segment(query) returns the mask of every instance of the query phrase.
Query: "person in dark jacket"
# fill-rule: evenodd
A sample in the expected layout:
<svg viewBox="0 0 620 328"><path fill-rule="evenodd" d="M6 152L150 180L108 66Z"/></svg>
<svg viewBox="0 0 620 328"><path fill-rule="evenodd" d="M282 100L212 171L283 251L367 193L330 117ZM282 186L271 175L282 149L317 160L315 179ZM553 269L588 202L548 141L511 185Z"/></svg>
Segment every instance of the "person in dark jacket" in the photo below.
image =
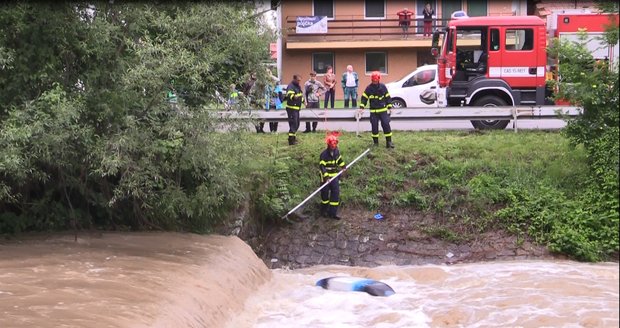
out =
<svg viewBox="0 0 620 328"><path fill-rule="evenodd" d="M288 139L289 145L293 145L297 144L296 134L300 124L300 111L301 107L304 102L304 96L301 88L299 84L301 80L299 75L295 74L292 81L287 87L287 91L285 96L286 106L289 128Z"/></svg>
<svg viewBox="0 0 620 328"><path fill-rule="evenodd" d="M252 109L259 109L261 106L260 100L262 99L262 84L257 84L256 74L253 71L249 76L247 80L242 84L241 88L241 92L245 97L248 101L249 104ZM265 133L264 128L265 122L260 121L255 124L255 128L257 133Z"/></svg>
<svg viewBox="0 0 620 328"><path fill-rule="evenodd" d="M321 216L325 217L329 217L336 220L342 219L336 214L340 203L340 196L339 177L335 177L342 169L346 170L345 163L340 154L338 147L338 140L337 133L332 133L326 137L326 141L327 147L320 155L319 167L321 176L321 185L332 179L329 184L324 187L321 191Z"/></svg>
<svg viewBox="0 0 620 328"><path fill-rule="evenodd" d="M367 104L370 110L371 132L373 143L376 147L378 143L379 132L378 127L380 121L381 123L383 133L386 139L386 148L394 148L392 140L392 133L390 123L389 111L392 107L390 95L386 87L383 83L380 83L380 74L377 70L371 73L371 84L367 86L361 98L360 109L361 113Z"/></svg>

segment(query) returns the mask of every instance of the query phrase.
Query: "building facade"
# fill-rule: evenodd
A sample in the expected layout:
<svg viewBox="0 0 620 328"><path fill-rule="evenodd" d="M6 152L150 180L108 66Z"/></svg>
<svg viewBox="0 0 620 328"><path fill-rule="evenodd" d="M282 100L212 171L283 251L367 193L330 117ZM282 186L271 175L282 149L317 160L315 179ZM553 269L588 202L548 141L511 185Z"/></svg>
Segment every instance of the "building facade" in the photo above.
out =
<svg viewBox="0 0 620 328"><path fill-rule="evenodd" d="M427 2L435 11L432 28L441 28L455 11L463 10L470 16L490 16L527 15L527 0L499 0L495 1L453 0L421 1L387 0L281 0L278 12L278 26L282 34L278 42L278 69L282 84L287 84L292 78L293 74L300 74L303 81L307 80L311 71L316 71L320 81L328 66L332 66L339 80L347 65L352 65L359 76L361 89L370 83L370 75L373 70L381 72L383 82L395 81L422 65L434 63L434 57L430 54L431 37L423 36L422 10ZM404 38L402 29L399 25L397 13L405 8L414 12L407 37ZM341 100L344 95L339 81L336 90L336 98ZM325 17L321 21L317 17Z"/></svg>

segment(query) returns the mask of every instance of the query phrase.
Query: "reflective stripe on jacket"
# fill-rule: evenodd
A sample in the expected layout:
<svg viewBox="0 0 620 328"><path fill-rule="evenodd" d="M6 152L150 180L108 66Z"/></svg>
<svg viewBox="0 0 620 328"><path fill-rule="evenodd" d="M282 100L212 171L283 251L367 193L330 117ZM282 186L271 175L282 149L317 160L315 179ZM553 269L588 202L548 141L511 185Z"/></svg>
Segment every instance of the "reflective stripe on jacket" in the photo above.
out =
<svg viewBox="0 0 620 328"><path fill-rule="evenodd" d="M392 107L390 95L386 87L383 83L376 83L378 84L371 83L365 90L362 95L360 107L364 109L368 103L368 105L371 113L378 113L386 111Z"/></svg>
<svg viewBox="0 0 620 328"><path fill-rule="evenodd" d="M330 178L336 176L341 168L345 167L345 163L341 156L339 151L337 148L333 150L327 148L321 153L320 158L319 167L323 178Z"/></svg>
<svg viewBox="0 0 620 328"><path fill-rule="evenodd" d="M292 109L297 110L301 109L302 101L303 97L303 93L299 85L293 84L295 83L290 83L287 87L287 91L285 96L286 104L286 109Z"/></svg>

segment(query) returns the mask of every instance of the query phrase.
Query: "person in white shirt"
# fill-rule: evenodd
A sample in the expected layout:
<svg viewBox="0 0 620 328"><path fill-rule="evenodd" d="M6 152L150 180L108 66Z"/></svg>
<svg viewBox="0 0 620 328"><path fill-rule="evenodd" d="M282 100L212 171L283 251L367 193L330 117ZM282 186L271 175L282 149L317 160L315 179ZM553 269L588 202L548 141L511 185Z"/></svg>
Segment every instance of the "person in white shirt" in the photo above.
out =
<svg viewBox="0 0 620 328"><path fill-rule="evenodd" d="M353 71L353 65L347 65L347 71L343 73L341 83L343 88L344 96L344 107L349 109L349 99L351 100L353 108L357 108L357 93L358 85L359 81L357 73Z"/></svg>

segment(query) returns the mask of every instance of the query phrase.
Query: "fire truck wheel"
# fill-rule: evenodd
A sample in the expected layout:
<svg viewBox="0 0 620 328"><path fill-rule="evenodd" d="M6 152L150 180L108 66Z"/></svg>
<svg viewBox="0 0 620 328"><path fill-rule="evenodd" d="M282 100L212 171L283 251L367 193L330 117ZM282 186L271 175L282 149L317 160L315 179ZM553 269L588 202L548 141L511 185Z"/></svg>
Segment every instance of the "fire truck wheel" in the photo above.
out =
<svg viewBox="0 0 620 328"><path fill-rule="evenodd" d="M500 130L506 128L510 121L508 120L472 120L471 122L474 128L479 130L490 129L495 129ZM474 106L483 107L488 107L507 106L508 104L502 99L498 97L494 96L484 96L474 102Z"/></svg>

